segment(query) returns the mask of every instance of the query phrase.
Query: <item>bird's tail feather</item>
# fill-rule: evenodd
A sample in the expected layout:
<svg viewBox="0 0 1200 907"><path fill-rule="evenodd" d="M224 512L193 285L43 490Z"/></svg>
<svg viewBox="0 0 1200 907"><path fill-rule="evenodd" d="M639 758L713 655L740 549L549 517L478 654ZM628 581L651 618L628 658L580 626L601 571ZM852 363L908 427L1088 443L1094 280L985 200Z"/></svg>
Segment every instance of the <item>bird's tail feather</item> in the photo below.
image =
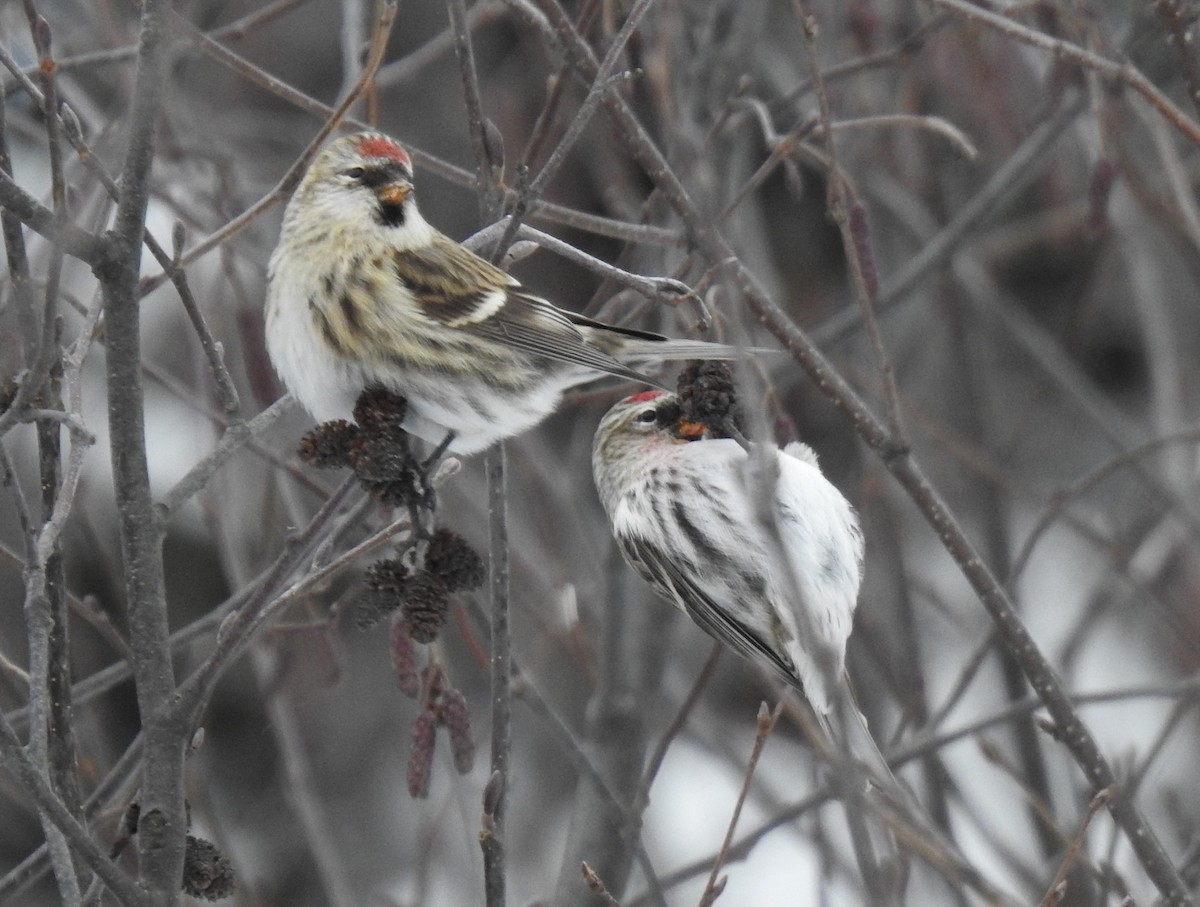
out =
<svg viewBox="0 0 1200 907"><path fill-rule="evenodd" d="M840 762L852 766L848 773L861 797L856 798L870 816L865 823L870 834L871 845L880 856L879 863L887 894L901 895L906 884L908 868L899 842L906 841L902 850L923 853L926 860L932 856L972 883L977 890L986 892L995 890L962 855L957 846L930 822L914 794L897 779L875 741L864 716L854 699L848 680L844 679L832 711L838 720L830 721L828 716L822 716L822 724L841 756ZM851 796L847 803L848 813L855 798ZM848 815L853 835L855 821Z"/></svg>
<svg viewBox="0 0 1200 907"><path fill-rule="evenodd" d="M881 906L902 903L907 879L907 866L891 824L896 812L907 813L909 805L915 802L891 771L847 685L841 684L842 693L833 707L834 719L829 714L818 717L832 747L831 762L855 852L872 902Z"/></svg>
<svg viewBox="0 0 1200 907"><path fill-rule="evenodd" d="M855 761L860 772L876 786L889 791L897 789L909 796L893 773L886 758L878 747L865 716L859 707L848 684L847 679L837 687L839 691L832 711L837 714L837 721L831 720L829 716L823 716L823 720L834 744Z"/></svg>
<svg viewBox="0 0 1200 907"><path fill-rule="evenodd" d="M733 360L751 358L765 354L778 354L779 350L757 347L744 347L701 341L677 339L657 339L627 338L613 354L622 361L641 362L689 360Z"/></svg>

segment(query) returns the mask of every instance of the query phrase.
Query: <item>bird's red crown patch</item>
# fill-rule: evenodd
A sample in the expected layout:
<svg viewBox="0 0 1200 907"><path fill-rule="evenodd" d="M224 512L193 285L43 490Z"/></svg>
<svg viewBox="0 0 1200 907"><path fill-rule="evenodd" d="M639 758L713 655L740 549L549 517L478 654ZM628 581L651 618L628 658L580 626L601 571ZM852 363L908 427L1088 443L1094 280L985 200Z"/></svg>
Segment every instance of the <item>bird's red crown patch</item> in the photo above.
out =
<svg viewBox="0 0 1200 907"><path fill-rule="evenodd" d="M358 144L358 149L361 154L367 157L378 158L385 158L395 160L411 168L411 160L407 152L393 141L381 136L373 136L362 139Z"/></svg>
<svg viewBox="0 0 1200 907"><path fill-rule="evenodd" d="M649 390L629 397L626 402L635 403L647 402L658 398L667 394L662 390Z"/></svg>

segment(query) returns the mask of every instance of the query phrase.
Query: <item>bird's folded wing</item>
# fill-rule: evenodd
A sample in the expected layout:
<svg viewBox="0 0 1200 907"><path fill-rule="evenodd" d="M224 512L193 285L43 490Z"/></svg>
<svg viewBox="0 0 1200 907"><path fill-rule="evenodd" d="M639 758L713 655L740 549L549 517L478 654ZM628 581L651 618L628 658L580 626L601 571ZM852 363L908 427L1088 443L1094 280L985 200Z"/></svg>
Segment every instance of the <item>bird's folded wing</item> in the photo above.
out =
<svg viewBox="0 0 1200 907"><path fill-rule="evenodd" d="M506 303L490 317L472 324L471 329L488 338L541 357L585 367L657 387L658 383L590 344L566 316L543 299L510 289Z"/></svg>
<svg viewBox="0 0 1200 907"><path fill-rule="evenodd" d="M679 569L652 544L639 537L626 537L619 540L628 552L641 563L654 583L661 585L676 601L680 602L691 618L710 636L728 645L741 655L769 666L786 682L803 690L795 666L783 660L760 634L729 612L738 604L717 602L696 578L686 575Z"/></svg>
<svg viewBox="0 0 1200 907"><path fill-rule="evenodd" d="M547 301L525 291L516 280L487 261L444 237L429 246L396 252L397 272L423 317L530 354L657 386L655 382L588 342L574 322L589 327L604 327L587 319L559 310ZM615 332L643 339L662 339L656 335L619 329Z"/></svg>

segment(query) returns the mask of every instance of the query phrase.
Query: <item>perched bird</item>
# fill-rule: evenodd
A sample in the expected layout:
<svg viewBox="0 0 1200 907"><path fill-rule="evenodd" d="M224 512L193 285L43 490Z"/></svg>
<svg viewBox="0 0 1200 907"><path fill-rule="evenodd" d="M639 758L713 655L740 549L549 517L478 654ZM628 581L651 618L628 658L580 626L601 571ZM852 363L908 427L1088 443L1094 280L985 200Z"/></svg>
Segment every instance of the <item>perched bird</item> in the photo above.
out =
<svg viewBox="0 0 1200 907"><path fill-rule="evenodd" d="M607 374L655 385L633 366L663 360L730 358L739 355L737 349L607 325L559 308L526 290L517 280L433 228L418 211L410 157L396 142L379 133L360 133L335 140L315 158L286 209L280 240L269 263L266 303L266 340L270 357L285 385L318 421L348 417L361 390L377 384L408 399L404 429L436 445L454 433L448 450L470 454L533 427L554 411L566 390Z"/></svg>
<svg viewBox="0 0 1200 907"><path fill-rule="evenodd" d="M704 631L740 654L765 665L802 692L818 714L828 715L843 680L844 655L859 590L863 558L863 539L853 507L821 473L812 449L800 444L750 451L733 439L705 437L705 425L683 421L678 396L661 391L648 391L627 398L614 406L601 421L593 443L593 474L599 496L625 559L664 598L689 615Z"/></svg>
<svg viewBox="0 0 1200 907"><path fill-rule="evenodd" d="M844 661L862 574L864 544L856 513L848 501L822 474L813 451L801 443L779 448L715 436L712 422L723 416L720 406L707 413L697 402L697 392L719 400L725 389L704 377L685 388L688 398L654 390L627 397L603 417L593 443L593 473L599 495L624 558L661 596L689 615L702 629L729 648L765 666L803 694L820 721L836 767L833 783L844 803L850 834L871 903L884 907L903 902L908 870L892 828L907 827L910 835L932 841L960 867L968 866L955 845L927 820L913 795L894 777L854 699L845 674ZM735 409L729 408L725 415L736 433ZM693 421L702 412L710 424Z"/></svg>

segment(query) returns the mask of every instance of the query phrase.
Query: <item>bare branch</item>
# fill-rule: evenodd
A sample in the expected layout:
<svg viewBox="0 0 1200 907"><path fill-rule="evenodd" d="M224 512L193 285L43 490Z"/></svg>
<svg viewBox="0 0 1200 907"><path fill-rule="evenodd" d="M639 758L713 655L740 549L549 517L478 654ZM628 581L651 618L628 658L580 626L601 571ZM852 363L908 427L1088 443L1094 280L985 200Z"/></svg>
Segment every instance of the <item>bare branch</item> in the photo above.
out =
<svg viewBox="0 0 1200 907"><path fill-rule="evenodd" d="M512 669L509 621L509 581L506 490L505 483L505 446L502 442L487 455L487 470L489 494L490 570L489 586L491 594L491 743L490 778L485 799L483 828L480 834L480 844L483 854L485 904L489 907L502 907L506 904L507 878L505 825L511 751L511 685Z"/></svg>

